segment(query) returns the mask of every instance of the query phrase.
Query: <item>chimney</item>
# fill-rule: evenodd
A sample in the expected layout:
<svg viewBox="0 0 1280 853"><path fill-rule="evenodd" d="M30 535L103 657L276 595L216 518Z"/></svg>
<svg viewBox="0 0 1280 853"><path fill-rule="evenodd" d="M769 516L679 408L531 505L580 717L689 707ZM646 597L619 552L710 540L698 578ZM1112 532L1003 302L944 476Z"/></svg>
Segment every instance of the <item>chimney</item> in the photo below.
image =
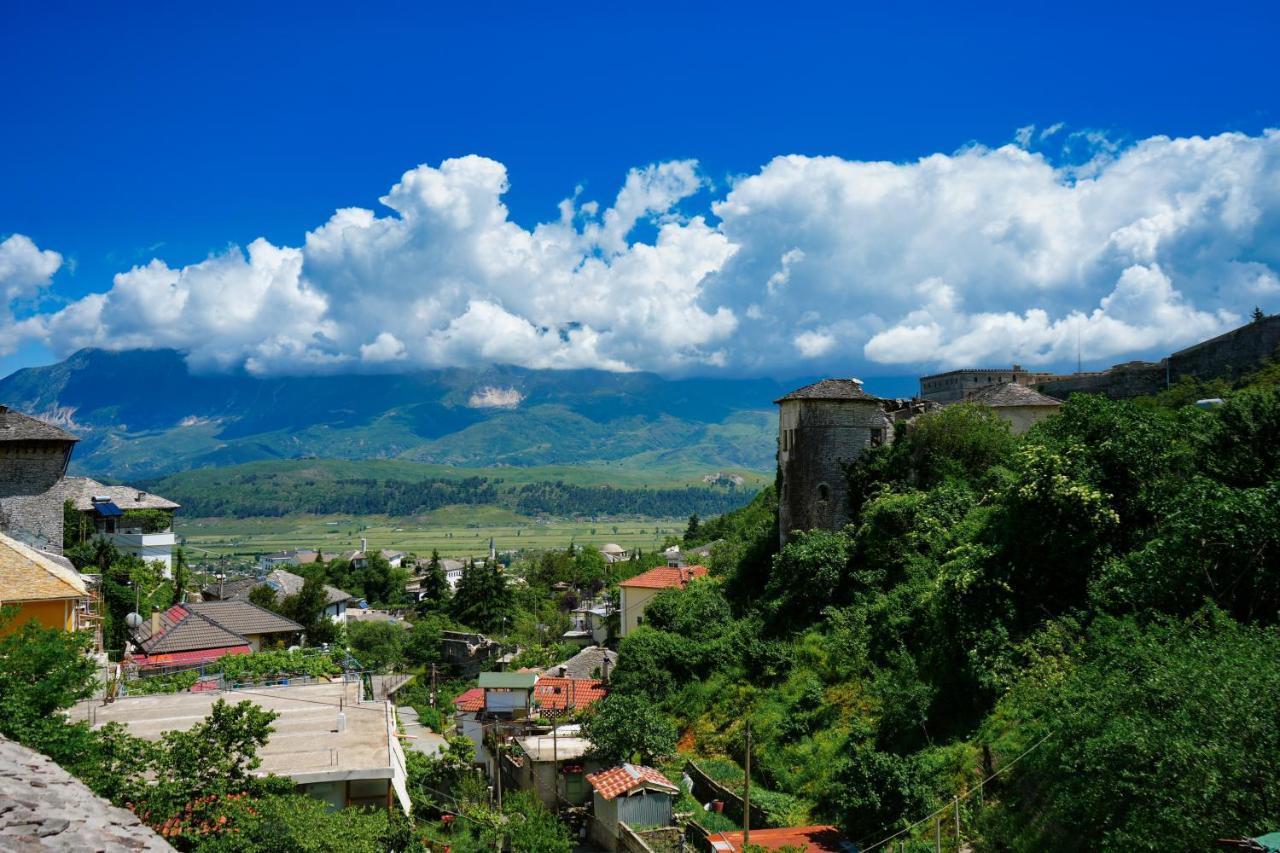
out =
<svg viewBox="0 0 1280 853"><path fill-rule="evenodd" d="M344 712L339 712L337 716L337 733L341 734L345 733L347 720Z"/></svg>
<svg viewBox="0 0 1280 853"><path fill-rule="evenodd" d="M151 636L157 636L160 631L160 615L159 611L152 611L151 618Z"/></svg>
<svg viewBox="0 0 1280 853"><path fill-rule="evenodd" d="M367 538L361 538L360 543L360 549L362 553L367 551Z"/></svg>

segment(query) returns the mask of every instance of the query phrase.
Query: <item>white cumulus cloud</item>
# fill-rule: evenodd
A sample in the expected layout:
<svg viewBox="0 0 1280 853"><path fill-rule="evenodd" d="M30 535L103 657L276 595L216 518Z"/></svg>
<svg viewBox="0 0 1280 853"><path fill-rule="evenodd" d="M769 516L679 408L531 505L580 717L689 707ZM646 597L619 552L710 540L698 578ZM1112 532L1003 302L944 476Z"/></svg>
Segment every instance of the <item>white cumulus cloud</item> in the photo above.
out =
<svg viewBox="0 0 1280 853"><path fill-rule="evenodd" d="M33 307L61 265L61 256L15 234L0 244L0 348L27 338L43 339L61 355L81 347L175 347L199 370L244 367L258 374L400 369L502 363L548 368L598 367L613 370L864 373L975 364L1067 365L1079 350L1093 363L1167 351L1238 324L1254 305L1280 310L1280 132L1149 139L1122 146L1100 133L1053 126L1019 129L1016 143L992 149L976 145L906 163L855 161L834 157L780 156L717 191L690 160L633 168L612 200L565 199L556 219L526 227L511 220L503 200L510 179L502 163L472 155L410 169L380 200L381 208L341 208L292 247L259 240L177 269L158 259L116 275L110 287L45 314ZM1049 142L1076 152L1066 166L1037 148Z"/></svg>

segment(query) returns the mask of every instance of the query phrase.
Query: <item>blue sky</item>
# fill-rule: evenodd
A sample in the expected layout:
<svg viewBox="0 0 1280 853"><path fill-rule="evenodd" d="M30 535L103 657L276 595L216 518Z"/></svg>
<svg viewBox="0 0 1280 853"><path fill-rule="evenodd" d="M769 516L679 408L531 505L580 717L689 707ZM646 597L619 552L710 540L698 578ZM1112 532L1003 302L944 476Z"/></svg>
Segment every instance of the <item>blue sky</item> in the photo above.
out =
<svg viewBox="0 0 1280 853"><path fill-rule="evenodd" d="M29 285L11 309L13 322L50 314L86 295L111 290L112 276L159 257L173 271L264 238L275 247L297 247L341 207L380 209L377 201L407 170L473 154L503 165L509 188L498 193L514 224L527 232L559 218L557 205L581 187L580 200L612 206L629 173L652 164L696 161L695 172L637 217L626 246L654 243L662 223L701 214L716 229L732 188L782 154L910 164L935 153L951 155L974 143L996 150L1031 125L1025 148L1051 166L1121 155L1129 146L1157 135L1179 138L1237 132L1249 142L1222 156L1272 162L1263 130L1280 125L1275 5L1220 3L1183 10L1166 4L1050 7L987 4L976 10L918 4L907 14L872 5L649 4L624 12L589 4L470 4L430 9L420 4L119 4L114 7L44 3L11 8L0 38L7 132L0 133L0 239L18 233L62 261L34 295ZM658 327L704 322L715 330L689 344L681 358L645 360L656 331L623 336L618 318L583 320L571 311L512 307L519 300L489 282L471 296L505 308L496 329L512 315L534 328L528 347L485 348L462 335L417 345L412 331L341 325L338 292L325 284L315 323L333 321L314 353L287 336L267 355L238 340L206 358L208 366L257 365L263 370L348 369L366 346L369 364L440 364L503 358L543 366L593 363L669 371L811 372L848 363L865 373L892 373L1014 352L945 348L974 329L946 329L947 289L976 316L1046 310L1049 326L1077 311L1087 318L1108 295L1128 298L1121 278L1135 265L1158 272L1190 311L1187 336L1228 324L1241 299L1267 302L1271 282L1254 283L1220 305L1201 281L1216 274L1160 255L1084 276L1044 303L1011 294L1007 305L942 256L919 268L920 304L877 305L863 292L768 332L794 355L771 367L725 343L751 329L749 313L770 314L759 296L730 296L784 271L783 256L817 258L799 237L795 247L769 246L773 274L746 249L679 270L685 277L709 275L695 295L653 322ZM51 359L82 343L172 344L164 334L96 319L15 334L16 350L0 356L0 372ZM1276 224L1267 215L1220 260L1249 259L1272 271ZM424 336L464 316L494 321L442 299L418 309ZM538 342L537 331L565 337L585 326L608 336L563 355ZM1159 351L1179 338L1135 336L1133 351ZM887 362L878 356L905 341L912 360ZM817 174L801 193L820 194L838 179ZM621 300L635 284L616 275L605 287ZM1062 362L1062 347L1038 341L1045 363ZM1220 159L1188 180L1210 180L1225 168ZM1123 354L1112 341L1094 347L1101 361ZM399 299L410 300L441 285L424 281ZM353 286L361 293L386 289L375 277ZM204 334L197 320L182 316L189 334ZM820 310L825 284L806 294ZM1137 205L1132 221L1151 216L1151 208ZM593 214L575 213L580 234ZM933 328L936 353L920 344Z"/></svg>

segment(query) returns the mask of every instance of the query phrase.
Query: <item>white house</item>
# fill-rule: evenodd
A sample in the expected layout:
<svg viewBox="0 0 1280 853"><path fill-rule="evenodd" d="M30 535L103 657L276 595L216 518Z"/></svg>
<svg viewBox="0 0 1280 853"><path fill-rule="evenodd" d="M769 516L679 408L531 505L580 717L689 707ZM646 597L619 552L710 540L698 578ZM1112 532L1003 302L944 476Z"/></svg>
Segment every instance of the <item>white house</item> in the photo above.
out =
<svg viewBox="0 0 1280 853"><path fill-rule="evenodd" d="M181 506L175 502L130 486L107 486L90 478L66 478L66 494L77 510L89 518L96 533L109 539L118 550L137 556L145 562L161 562L166 577L172 577L172 560L176 539L172 526L173 515Z"/></svg>

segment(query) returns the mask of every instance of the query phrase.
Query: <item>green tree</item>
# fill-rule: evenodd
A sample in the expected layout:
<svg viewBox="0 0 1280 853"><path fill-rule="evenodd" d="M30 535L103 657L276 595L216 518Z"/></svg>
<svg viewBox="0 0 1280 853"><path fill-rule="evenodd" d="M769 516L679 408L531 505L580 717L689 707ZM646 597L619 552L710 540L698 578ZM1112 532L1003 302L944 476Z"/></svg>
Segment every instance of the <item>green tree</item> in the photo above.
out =
<svg viewBox="0 0 1280 853"><path fill-rule="evenodd" d="M583 723L583 736L593 744L592 754L601 761L610 764L634 761L649 764L674 754L677 742L677 729L653 704L639 697L617 693L612 693L597 703Z"/></svg>
<svg viewBox="0 0 1280 853"><path fill-rule="evenodd" d="M697 544L697 540L701 526L701 520L696 512L689 516L685 532L683 537L685 544Z"/></svg>
<svg viewBox="0 0 1280 853"><path fill-rule="evenodd" d="M1252 322L1257 323L1261 323L1266 319L1266 315L1259 306L1255 306L1251 315Z"/></svg>
<svg viewBox="0 0 1280 853"><path fill-rule="evenodd" d="M263 583L252 588L249 593L248 600L257 606L283 615L283 608L274 588L267 584Z"/></svg>
<svg viewBox="0 0 1280 853"><path fill-rule="evenodd" d="M303 586L296 594L286 597L280 603L278 609L283 615L303 626L309 644L315 645L333 641L336 635L336 627L325 611L328 601L328 592L326 585L320 577L314 574L305 578Z"/></svg>
<svg viewBox="0 0 1280 853"><path fill-rule="evenodd" d="M431 557L424 571L421 581L421 599L417 609L424 611L448 609L451 591L438 551L433 549Z"/></svg>
<svg viewBox="0 0 1280 853"><path fill-rule="evenodd" d="M17 624L17 608L0 607L0 734L38 749L48 748L50 739L60 734L66 722L60 713L79 701L93 694L94 663L86 654L92 641L86 633L72 633L46 628L34 621Z"/></svg>
<svg viewBox="0 0 1280 853"><path fill-rule="evenodd" d="M173 596L172 603L176 604L184 601L190 579L190 570L186 558L184 549L180 547L173 554Z"/></svg>
<svg viewBox="0 0 1280 853"><path fill-rule="evenodd" d="M377 621L373 622L355 622L347 625L348 641L354 655L365 668L377 671L382 671L402 665L405 660L405 649L409 634L403 625L397 622Z"/></svg>

